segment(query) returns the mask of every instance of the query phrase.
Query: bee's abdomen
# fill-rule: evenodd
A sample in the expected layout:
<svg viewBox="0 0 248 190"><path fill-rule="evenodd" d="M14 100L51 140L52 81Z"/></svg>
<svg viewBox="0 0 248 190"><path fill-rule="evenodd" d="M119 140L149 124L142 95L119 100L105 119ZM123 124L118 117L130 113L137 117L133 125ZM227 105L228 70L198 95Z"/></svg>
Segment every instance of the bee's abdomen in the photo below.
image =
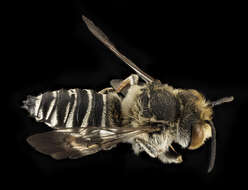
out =
<svg viewBox="0 0 248 190"><path fill-rule="evenodd" d="M112 113L108 113L108 104L109 95L104 94L100 94L92 90L86 90L74 89L66 90L62 89L57 91L47 92L36 97L30 96L28 98L24 103L23 107L29 111L30 115L40 122L45 122L48 126L57 128L62 127L70 128L73 127L100 126L104 127L109 125L108 117L109 119L111 114Z"/></svg>

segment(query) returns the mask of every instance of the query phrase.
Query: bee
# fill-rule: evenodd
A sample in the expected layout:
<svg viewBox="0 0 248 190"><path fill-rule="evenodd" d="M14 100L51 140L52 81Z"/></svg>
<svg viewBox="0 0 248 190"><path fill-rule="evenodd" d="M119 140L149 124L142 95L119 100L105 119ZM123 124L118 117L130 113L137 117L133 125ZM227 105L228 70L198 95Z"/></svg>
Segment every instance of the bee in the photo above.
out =
<svg viewBox="0 0 248 190"><path fill-rule="evenodd" d="M137 155L141 152L146 152L151 158L157 158L163 163L180 163L183 161L182 156L173 148L172 143L177 143L183 148L193 150L202 146L207 139L211 138L211 153L208 171L209 173L214 167L216 152L216 132L213 121L213 107L223 103L232 101L234 97L227 97L214 101L206 100L204 96L196 90L190 89L177 89L167 84L163 84L146 73L138 67L129 59L117 50L115 46L103 32L90 20L84 16L82 18L91 33L126 64L136 72L123 80L115 79L110 82L111 86L98 92L87 89L72 89L68 90L62 89L55 91L49 91L36 96L29 96L23 102L23 106L36 121L43 122L54 130L48 132L36 134L27 138L27 142L38 151L55 159L76 159L85 156L90 155L102 150L110 150L119 143L130 143L135 154Z"/></svg>

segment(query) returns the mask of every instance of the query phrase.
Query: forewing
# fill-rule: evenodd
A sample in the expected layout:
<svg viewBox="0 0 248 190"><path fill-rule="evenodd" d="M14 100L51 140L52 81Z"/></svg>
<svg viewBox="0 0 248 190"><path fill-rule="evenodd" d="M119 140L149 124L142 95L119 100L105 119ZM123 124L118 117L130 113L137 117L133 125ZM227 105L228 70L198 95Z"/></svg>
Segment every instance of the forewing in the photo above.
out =
<svg viewBox="0 0 248 190"><path fill-rule="evenodd" d="M49 155L55 159L63 159L67 158L74 159L93 154L101 150L106 150L110 149L115 146L119 143L126 139L130 138L143 133L149 133L161 130L157 128L143 127L136 128L122 127L112 127L108 128L104 127L95 127L91 126L86 128L78 129L60 129L48 132L37 134L31 136L27 139L28 143L38 151L44 154Z"/></svg>
<svg viewBox="0 0 248 190"><path fill-rule="evenodd" d="M27 142L38 151L44 154L49 155L55 159L64 159L68 158L73 159L79 158L88 155L93 154L99 151L101 147L95 146L90 146L83 142L79 143L81 139L81 137L79 133L75 131L67 130L56 130L48 132L33 135L27 138Z"/></svg>
<svg viewBox="0 0 248 190"><path fill-rule="evenodd" d="M96 26L93 22L86 17L84 16L82 16L83 21L85 22L88 28L93 35L99 40L108 48L117 56L123 61L137 73L145 82L149 83L154 81L153 77L152 77L143 71L138 67L129 59L117 50L117 49L114 45L109 39L103 32L100 28Z"/></svg>

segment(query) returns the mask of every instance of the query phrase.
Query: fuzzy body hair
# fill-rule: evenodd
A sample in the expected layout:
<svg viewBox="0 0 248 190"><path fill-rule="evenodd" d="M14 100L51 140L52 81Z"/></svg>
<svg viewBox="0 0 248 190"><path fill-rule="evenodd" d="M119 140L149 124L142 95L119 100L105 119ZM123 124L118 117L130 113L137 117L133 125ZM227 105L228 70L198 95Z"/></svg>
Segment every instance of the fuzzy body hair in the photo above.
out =
<svg viewBox="0 0 248 190"><path fill-rule="evenodd" d="M150 85L145 85L141 86L135 85L131 86L126 96L122 102L122 108L123 126L139 127L140 126L153 126L160 125L165 128L159 133L149 134L142 134L135 137L127 140L127 142L132 144L132 148L137 155L145 149L141 147L137 144L136 139L141 139L145 142L147 142L157 149L153 156L153 154L148 154L153 157L157 157L162 154L168 151L169 147L173 141L175 136L178 117L179 106L177 101L173 93L172 88L167 85L152 84Z"/></svg>
<svg viewBox="0 0 248 190"><path fill-rule="evenodd" d="M122 125L125 126L137 127L142 126L155 126L159 125L163 128L160 133L147 134L145 133L129 139L125 142L131 143L135 154L139 154L140 152L145 151L152 157L158 157L163 162L169 163L173 162L177 163L175 159L165 159L165 156L160 157L169 151L169 148L173 142L180 144L183 148L187 148L191 141L192 129L192 125L196 124L200 124L204 131L204 136L199 146L203 145L207 138L211 137L211 129L209 125L202 122L212 118L212 109L208 105L203 95L194 90L175 89L167 84L161 84L157 82L151 84L139 85L134 85L130 87L126 96L122 102ZM150 146L156 147L154 154L149 153L143 146L143 148L137 143L137 139L143 139L141 140L152 145Z"/></svg>
<svg viewBox="0 0 248 190"><path fill-rule="evenodd" d="M47 92L36 97L29 96L24 102L23 108L27 109L30 114L36 121L43 122L56 130L31 136L27 140L35 149L56 159L77 158L95 153L101 150L108 150L114 147L121 142L131 143L134 151L137 154L144 151L153 158L158 158L164 163L182 163L182 157L174 149L171 144L174 142L184 147L192 150L201 147L207 139L212 137L211 146L211 158L208 171L211 171L214 165L216 150L216 131L212 119L213 107L223 103L232 101L234 97L226 97L213 102L207 101L203 95L195 90L176 89L166 84L162 84L136 66L134 63L119 51L99 27L97 27L88 17L82 16L82 18L90 32L110 50L118 57L137 73L132 75L124 80L115 79L111 81L112 88L107 88L102 90L98 93L92 90L82 89L60 90L51 92ZM139 76L143 79L145 84L138 83Z"/></svg>

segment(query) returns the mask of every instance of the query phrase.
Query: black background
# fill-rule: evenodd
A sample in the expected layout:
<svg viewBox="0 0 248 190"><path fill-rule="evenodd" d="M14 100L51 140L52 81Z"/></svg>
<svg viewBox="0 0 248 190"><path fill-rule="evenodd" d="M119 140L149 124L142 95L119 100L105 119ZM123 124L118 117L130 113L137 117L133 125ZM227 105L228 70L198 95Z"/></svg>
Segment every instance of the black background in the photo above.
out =
<svg viewBox="0 0 248 190"><path fill-rule="evenodd" d="M245 50L245 30L244 13L241 5L224 3L220 4L164 4L153 1L145 2L119 1L83 1L75 0L70 2L52 1L33 1L11 4L7 15L11 19L7 23L5 39L9 40L5 47L7 60L3 63L7 66L6 75L2 80L4 94L8 94L8 108L11 112L6 118L8 132L3 134L5 154L7 169L6 173L13 182L28 187L56 185L66 187L77 185L83 189L87 183L92 187L107 188L111 187L118 188L123 187L132 189L132 184L156 188L162 184L162 188L202 188L208 185L212 186L217 185L232 184L241 185L243 181L242 173L246 168L246 160L245 149L241 147L246 144L245 138L247 97L246 66L247 62L244 58ZM215 100L224 96L234 95L236 101L216 107L214 119L217 132L217 152L216 165L212 173L207 174L210 146L209 140L204 147L194 151L184 151L183 157L184 161L181 165L165 165L143 153L137 157L133 153L129 144L120 144L117 148L76 160L70 160L56 161L35 151L24 141L30 135L48 130L44 125L27 116L26 112L19 107L28 94L37 95L46 91L64 88L88 88L98 90L109 86L109 80L116 78L125 78L133 72L97 40L91 34L81 20L82 13L93 20L109 37L119 50L132 60L147 73L176 88L190 88L200 90L209 100Z"/></svg>

